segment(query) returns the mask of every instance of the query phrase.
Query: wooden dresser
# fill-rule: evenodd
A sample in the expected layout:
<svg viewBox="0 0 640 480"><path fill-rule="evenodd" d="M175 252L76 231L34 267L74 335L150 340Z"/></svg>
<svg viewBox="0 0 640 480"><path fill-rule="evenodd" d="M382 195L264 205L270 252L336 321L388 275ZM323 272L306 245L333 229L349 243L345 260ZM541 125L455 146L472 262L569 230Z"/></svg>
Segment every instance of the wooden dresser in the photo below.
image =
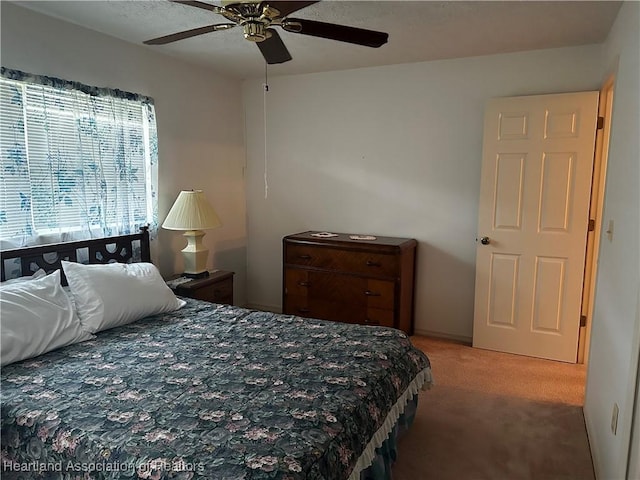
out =
<svg viewBox="0 0 640 480"><path fill-rule="evenodd" d="M309 231L283 237L283 313L344 322L387 326L400 329L409 334L413 334L414 273L417 242L413 239L386 237L378 237L374 240L353 240L348 233L329 238L319 238L311 235L318 232Z"/></svg>

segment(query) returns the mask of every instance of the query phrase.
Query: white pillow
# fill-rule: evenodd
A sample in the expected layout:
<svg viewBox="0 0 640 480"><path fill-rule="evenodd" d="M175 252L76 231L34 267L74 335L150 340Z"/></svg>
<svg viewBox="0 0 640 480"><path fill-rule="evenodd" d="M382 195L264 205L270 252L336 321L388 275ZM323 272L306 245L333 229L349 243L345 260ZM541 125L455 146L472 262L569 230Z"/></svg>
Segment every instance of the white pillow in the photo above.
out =
<svg viewBox="0 0 640 480"><path fill-rule="evenodd" d="M38 269L37 271L30 276L26 276L13 278L0 283L1 286L28 281L35 280L46 276L46 272L42 269Z"/></svg>
<svg viewBox="0 0 640 480"><path fill-rule="evenodd" d="M187 303L178 299L164 281L156 267L150 263L134 263L130 264L114 263L103 265L87 265L62 261L63 268L74 299L77 313L84 329L92 333L127 324L147 316L177 310Z"/></svg>
<svg viewBox="0 0 640 480"><path fill-rule="evenodd" d="M2 366L21 360L33 357L64 346L93 338L93 335L83 331L79 321L73 309L69 298L60 285L60 271L57 270L52 274L33 280L0 285L1 337L1 349L0 354Z"/></svg>

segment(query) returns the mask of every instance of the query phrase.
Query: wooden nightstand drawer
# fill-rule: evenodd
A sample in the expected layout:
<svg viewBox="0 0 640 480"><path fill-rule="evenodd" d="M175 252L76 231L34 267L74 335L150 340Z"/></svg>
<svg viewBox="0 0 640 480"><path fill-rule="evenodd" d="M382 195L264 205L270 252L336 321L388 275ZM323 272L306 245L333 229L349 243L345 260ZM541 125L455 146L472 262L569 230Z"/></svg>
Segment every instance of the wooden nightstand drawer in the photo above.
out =
<svg viewBox="0 0 640 480"><path fill-rule="evenodd" d="M233 278L229 276L229 278L214 285L213 292L213 299L212 301L216 303L233 304Z"/></svg>
<svg viewBox="0 0 640 480"><path fill-rule="evenodd" d="M217 271L210 272L210 276L200 279L194 279L176 286L172 291L178 295L210 302L233 305L233 278L234 272L217 270Z"/></svg>

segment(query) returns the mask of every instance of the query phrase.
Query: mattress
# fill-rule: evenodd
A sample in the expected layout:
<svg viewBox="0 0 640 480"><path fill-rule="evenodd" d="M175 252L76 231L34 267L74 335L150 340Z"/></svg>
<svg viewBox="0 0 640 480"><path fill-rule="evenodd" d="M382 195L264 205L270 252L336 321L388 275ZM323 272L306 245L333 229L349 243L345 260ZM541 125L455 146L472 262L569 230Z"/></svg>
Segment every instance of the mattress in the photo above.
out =
<svg viewBox="0 0 640 480"><path fill-rule="evenodd" d="M343 480L357 477L371 462L377 449L388 436L409 401L432 382L428 357L413 346L405 333L389 328L322 321L185 299L188 305L172 313L152 316L128 325L99 333L96 338L5 367L1 371L2 473L5 478L28 478L269 479Z"/></svg>

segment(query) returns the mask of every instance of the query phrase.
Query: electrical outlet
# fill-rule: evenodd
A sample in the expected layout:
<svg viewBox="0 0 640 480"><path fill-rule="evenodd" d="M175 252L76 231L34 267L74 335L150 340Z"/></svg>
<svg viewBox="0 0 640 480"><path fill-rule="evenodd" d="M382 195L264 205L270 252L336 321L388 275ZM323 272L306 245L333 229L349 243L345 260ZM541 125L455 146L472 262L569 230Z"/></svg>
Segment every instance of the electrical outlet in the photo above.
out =
<svg viewBox="0 0 640 480"><path fill-rule="evenodd" d="M613 408L611 420L611 430L614 435L616 435L617 431L618 418L619 412L619 408L617 404L618 403L614 403Z"/></svg>

